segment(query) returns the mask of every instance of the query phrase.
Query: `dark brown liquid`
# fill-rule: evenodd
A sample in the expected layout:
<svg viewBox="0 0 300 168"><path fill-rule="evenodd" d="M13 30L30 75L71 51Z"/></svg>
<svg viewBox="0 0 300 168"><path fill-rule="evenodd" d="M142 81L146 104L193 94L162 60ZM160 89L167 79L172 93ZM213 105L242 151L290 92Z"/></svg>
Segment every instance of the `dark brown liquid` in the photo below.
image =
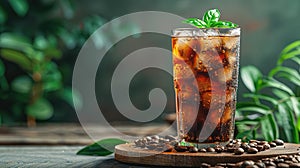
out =
<svg viewBox="0 0 300 168"><path fill-rule="evenodd" d="M174 83L176 98L176 108L178 123L178 135L187 142L202 143L226 142L233 137L235 107L236 101L236 94L238 70L239 50L239 36L216 36L212 37L172 37L173 62L174 68Z"/></svg>

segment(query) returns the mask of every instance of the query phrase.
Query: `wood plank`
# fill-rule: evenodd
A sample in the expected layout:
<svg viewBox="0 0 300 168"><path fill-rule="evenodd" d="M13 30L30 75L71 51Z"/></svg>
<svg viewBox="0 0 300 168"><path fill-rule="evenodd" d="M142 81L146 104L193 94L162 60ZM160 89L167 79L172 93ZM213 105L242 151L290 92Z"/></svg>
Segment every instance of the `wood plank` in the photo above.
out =
<svg viewBox="0 0 300 168"><path fill-rule="evenodd" d="M300 144L285 143L285 146L278 146L275 148L271 148L270 150L262 151L256 154L247 154L247 153L240 155L235 155L231 153L199 153L177 152L159 152L140 148L136 148L132 142L128 144L122 144L115 147L115 159L122 162L129 163L149 165L166 166L184 167L188 167L201 166L201 163L207 163L212 165L216 165L218 163L235 163L246 160L252 160L256 161L263 158L277 156L283 154L295 154L299 153Z"/></svg>

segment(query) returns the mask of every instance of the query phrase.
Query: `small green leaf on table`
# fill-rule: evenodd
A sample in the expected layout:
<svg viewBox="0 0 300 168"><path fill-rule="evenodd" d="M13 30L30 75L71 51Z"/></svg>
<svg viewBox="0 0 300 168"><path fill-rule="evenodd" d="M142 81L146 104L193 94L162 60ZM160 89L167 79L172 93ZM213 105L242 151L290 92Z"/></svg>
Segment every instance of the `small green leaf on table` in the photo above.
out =
<svg viewBox="0 0 300 168"><path fill-rule="evenodd" d="M94 143L90 145L85 147L77 152L77 155L83 155L100 156L104 156L112 154L116 145L128 143L125 141L120 139L114 138L109 138L107 139L103 139Z"/></svg>

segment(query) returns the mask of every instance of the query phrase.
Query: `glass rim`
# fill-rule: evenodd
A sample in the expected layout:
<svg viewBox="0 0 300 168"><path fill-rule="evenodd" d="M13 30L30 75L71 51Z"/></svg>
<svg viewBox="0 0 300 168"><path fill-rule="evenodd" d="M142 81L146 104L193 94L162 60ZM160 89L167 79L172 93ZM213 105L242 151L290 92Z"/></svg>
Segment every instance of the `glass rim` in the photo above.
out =
<svg viewBox="0 0 300 168"><path fill-rule="evenodd" d="M188 28L190 27L183 28L185 27L180 28L176 28L171 31L180 30L212 30L210 29L219 30L217 29L224 30L228 30L241 29L241 28L239 25L238 27L230 28L219 27L205 28L195 28L197 27L191 28L192 27Z"/></svg>
<svg viewBox="0 0 300 168"><path fill-rule="evenodd" d="M238 25L238 27L230 28L210 28L195 28L197 27L192 28L186 27L188 28L176 28L171 31L172 32L171 36L174 37L184 37L201 36L240 36L240 33L241 29ZM175 34L182 32L186 32L192 33L188 35L177 35ZM215 31L214 34L209 34L208 31L211 30ZM209 35L197 34L200 32L206 34L208 34Z"/></svg>

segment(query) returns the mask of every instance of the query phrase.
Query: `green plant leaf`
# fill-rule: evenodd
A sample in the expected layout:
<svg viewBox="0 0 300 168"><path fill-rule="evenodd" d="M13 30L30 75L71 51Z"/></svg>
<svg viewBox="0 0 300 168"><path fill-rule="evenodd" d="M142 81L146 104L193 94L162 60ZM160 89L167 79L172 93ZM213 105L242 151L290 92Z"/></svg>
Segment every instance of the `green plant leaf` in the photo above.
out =
<svg viewBox="0 0 300 168"><path fill-rule="evenodd" d="M9 33L2 33L0 36L0 48L5 48L12 49L23 52L29 55L29 54L33 54L35 52L32 45L31 46L30 40L23 36L15 34Z"/></svg>
<svg viewBox="0 0 300 168"><path fill-rule="evenodd" d="M217 9L210 9L212 10L208 10L204 15L202 20L203 20L210 28L212 24L219 21L220 15L220 11Z"/></svg>
<svg viewBox="0 0 300 168"><path fill-rule="evenodd" d="M37 35L34 40L34 43L33 44L35 48L40 49L42 50L47 48L49 45L47 40L44 36L40 35Z"/></svg>
<svg viewBox="0 0 300 168"><path fill-rule="evenodd" d="M286 92L290 95L293 96L294 94L292 90L287 86L281 82L272 78L267 78L269 79L263 79L263 81L261 87L262 88L268 88L266 87L274 88L282 90Z"/></svg>
<svg viewBox="0 0 300 168"><path fill-rule="evenodd" d="M267 106L260 104L251 103L245 102L238 102L236 106L236 110L240 112L246 112L247 115L250 111L252 113L250 114L257 113L265 115L269 114L271 111L271 109Z"/></svg>
<svg viewBox="0 0 300 168"><path fill-rule="evenodd" d="M299 98L293 97L290 98L291 102L290 100L291 104L290 102L291 106L290 104L290 109L293 109L295 113L297 119L298 118L300 117L300 105Z"/></svg>
<svg viewBox="0 0 300 168"><path fill-rule="evenodd" d="M296 41L288 45L282 50L281 55L285 54L289 52L294 49L299 48L300 48L300 40L299 40L297 41Z"/></svg>
<svg viewBox="0 0 300 168"><path fill-rule="evenodd" d="M257 125L259 123L259 119L253 119L245 118L241 120L237 120L235 121L237 125Z"/></svg>
<svg viewBox="0 0 300 168"><path fill-rule="evenodd" d="M300 80L300 76L299 72L293 69L288 67L278 66L277 67L272 69L269 74L270 77L272 77L277 74L277 73L282 72L286 74L291 77L295 77L296 79Z"/></svg>
<svg viewBox="0 0 300 168"><path fill-rule="evenodd" d="M298 86L300 86L300 74L295 70L291 68L280 66L275 67L277 68L273 68L269 74L269 77L273 77L276 76L280 78L284 78Z"/></svg>
<svg viewBox="0 0 300 168"><path fill-rule="evenodd" d="M31 64L32 65L30 60L22 53L14 50L8 49L2 49L1 51L0 49L0 54L2 57L3 58L14 63L18 65L25 70L30 71L32 70Z"/></svg>
<svg viewBox="0 0 300 168"><path fill-rule="evenodd" d="M265 116L260 119L261 129L262 129L261 131L265 140L270 141L271 141L278 138L279 132L278 127L275 121L274 117L272 113L269 114Z"/></svg>
<svg viewBox="0 0 300 168"><path fill-rule="evenodd" d="M282 125L281 125L285 139L285 141L289 142L293 142L298 143L299 141L299 136L297 130L296 124L295 122L294 115L291 110L290 110L286 104L283 103L279 104L278 105L278 113L279 115L278 119L282 120L278 123L282 123Z"/></svg>
<svg viewBox="0 0 300 168"><path fill-rule="evenodd" d="M291 96L287 93L281 90L277 89L272 89L272 93L276 96L281 99L285 99L290 97Z"/></svg>
<svg viewBox="0 0 300 168"><path fill-rule="evenodd" d="M294 57L290 59L292 60L298 64L299 66L300 64L300 58L296 57Z"/></svg>
<svg viewBox="0 0 300 168"><path fill-rule="evenodd" d="M7 19L7 15L3 8L0 6L0 24L3 24Z"/></svg>
<svg viewBox="0 0 300 168"><path fill-rule="evenodd" d="M4 77L6 76L1 76L0 79L0 87L1 89L0 90L4 91L8 91L9 90L9 86L6 78ZM3 94L1 95L0 93L0 97L2 98L6 98L7 97L6 93L5 95Z"/></svg>
<svg viewBox="0 0 300 168"><path fill-rule="evenodd" d="M262 74L256 67L252 66L246 66L241 69L241 78L246 87L252 92L256 92L259 87L260 83L262 79Z"/></svg>
<svg viewBox="0 0 300 168"><path fill-rule="evenodd" d="M25 109L26 114L35 118L39 120L46 120L50 118L53 114L53 108L51 104L48 100L44 98L41 98L37 100L32 104L27 105Z"/></svg>
<svg viewBox="0 0 300 168"><path fill-rule="evenodd" d="M290 59L299 55L300 55L300 49L294 51L281 55L281 56L277 63L279 65L281 65L285 60Z"/></svg>
<svg viewBox="0 0 300 168"><path fill-rule="evenodd" d="M33 85L33 83L32 79L27 76L18 76L18 77L14 79L11 83L12 90L16 91L15 92L28 94L31 90Z"/></svg>
<svg viewBox="0 0 300 168"><path fill-rule="evenodd" d="M25 16L28 11L29 7L27 0L9 0L9 2L11 6L14 10L19 16Z"/></svg>
<svg viewBox="0 0 300 168"><path fill-rule="evenodd" d="M297 127L299 133L300 131L300 117L298 117L297 122Z"/></svg>
<svg viewBox="0 0 300 168"><path fill-rule="evenodd" d="M4 75L5 71L5 66L1 60L0 61L0 78Z"/></svg>
<svg viewBox="0 0 300 168"><path fill-rule="evenodd" d="M274 98L268 95L258 94L251 93L250 93L243 94L243 97L248 98L259 99L264 100L270 102L274 105L277 105L278 101Z"/></svg>
<svg viewBox="0 0 300 168"><path fill-rule="evenodd" d="M61 81L53 80L48 80L44 82L43 83L43 89L45 92L49 92L57 90L61 88L63 87L61 86L63 86Z"/></svg>
<svg viewBox="0 0 300 168"><path fill-rule="evenodd" d="M103 139L90 145L85 147L77 152L77 155L84 155L101 156L105 156L113 153L114 149L115 146L120 144L124 144L128 142L125 141L120 139L113 138L109 138L107 139Z"/></svg>

